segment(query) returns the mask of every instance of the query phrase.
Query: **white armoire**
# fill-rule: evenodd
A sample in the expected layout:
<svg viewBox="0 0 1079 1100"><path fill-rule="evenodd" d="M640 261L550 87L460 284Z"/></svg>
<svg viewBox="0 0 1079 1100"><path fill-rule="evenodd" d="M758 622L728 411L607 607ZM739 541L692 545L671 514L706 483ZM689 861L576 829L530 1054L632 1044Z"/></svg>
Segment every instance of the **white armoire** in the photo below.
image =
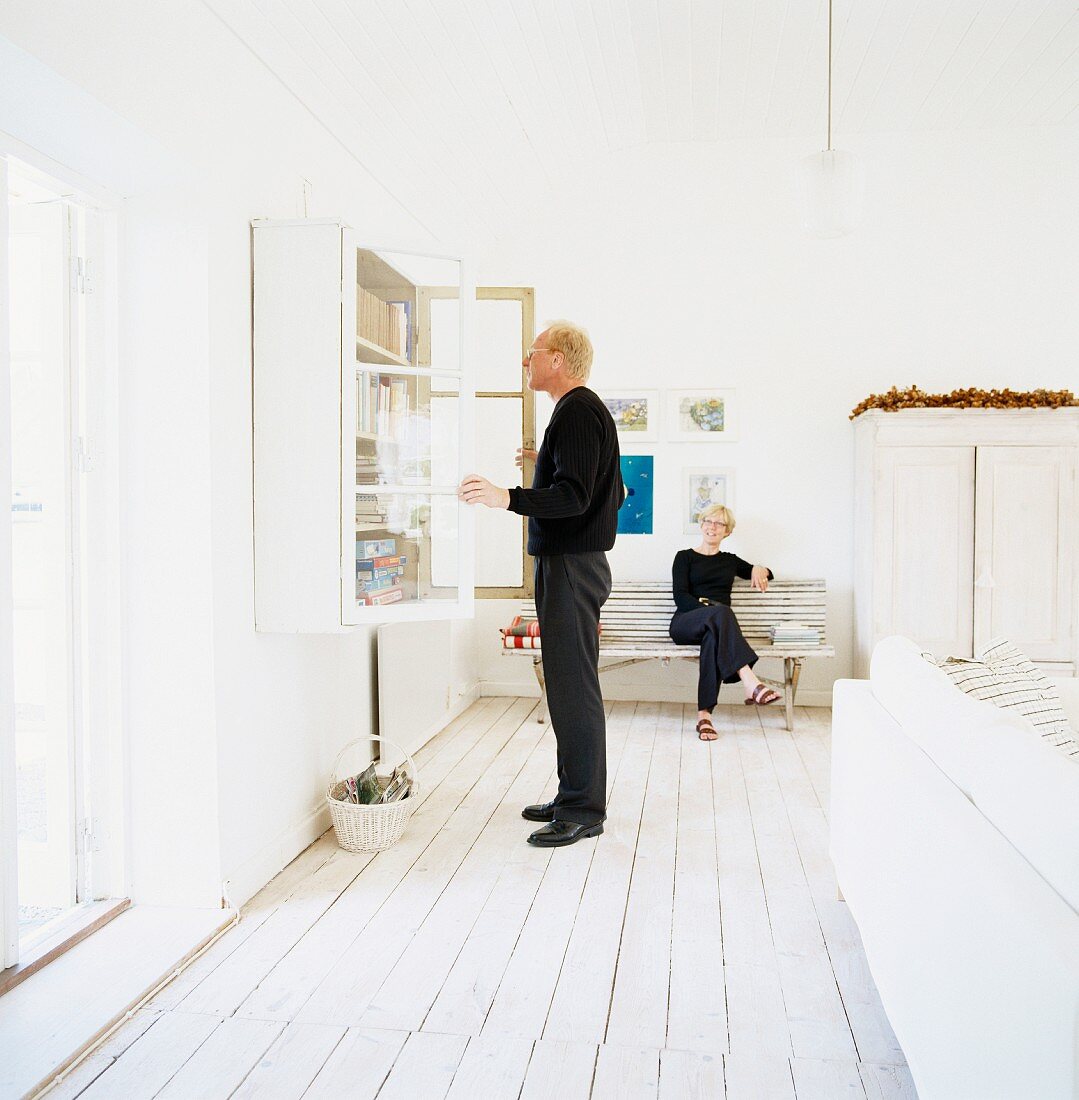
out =
<svg viewBox="0 0 1079 1100"><path fill-rule="evenodd" d="M1010 410L924 409L864 413L855 420L855 537L854 542L855 676L867 676L873 645L888 634L905 634L936 655L970 656L987 641L1005 635L1043 669L1055 675L1076 675L1079 604L1077 460L1079 456L1079 408Z"/></svg>

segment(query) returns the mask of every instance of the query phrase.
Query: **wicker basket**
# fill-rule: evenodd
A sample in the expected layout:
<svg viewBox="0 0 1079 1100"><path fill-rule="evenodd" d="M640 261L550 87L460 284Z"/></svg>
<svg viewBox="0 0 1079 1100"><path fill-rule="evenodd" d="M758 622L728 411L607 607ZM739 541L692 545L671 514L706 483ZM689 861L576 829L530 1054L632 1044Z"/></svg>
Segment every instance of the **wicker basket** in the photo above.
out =
<svg viewBox="0 0 1079 1100"><path fill-rule="evenodd" d="M343 748L334 762L326 796L339 846L349 851L381 851L393 845L400 837L410 816L418 803L418 770L411 756L388 739L373 734L353 741ZM406 798L387 804L358 805L340 799L345 789L344 781L337 776L337 769L345 753L356 744L373 740L399 749L407 762L412 784L410 792Z"/></svg>

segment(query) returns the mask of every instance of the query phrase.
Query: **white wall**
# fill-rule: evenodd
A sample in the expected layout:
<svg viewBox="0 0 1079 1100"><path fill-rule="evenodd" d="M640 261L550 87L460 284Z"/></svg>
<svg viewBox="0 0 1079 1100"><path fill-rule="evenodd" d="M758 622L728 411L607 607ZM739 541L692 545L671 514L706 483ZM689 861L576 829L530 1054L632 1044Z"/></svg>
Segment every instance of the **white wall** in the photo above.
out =
<svg viewBox="0 0 1079 1100"><path fill-rule="evenodd" d="M625 449L656 455L655 535L620 537L610 559L616 578L666 579L674 552L694 541L681 533L679 498L683 467L735 466L737 531L724 546L787 577L825 577L829 588L828 631L839 657L806 665L799 698L826 704L833 679L851 674L853 432L847 414L866 395L915 383L932 392L960 387L1079 388L1076 366L1079 211L1079 128L1052 131L883 136L854 145L868 165L867 214L861 230L846 239L818 240L803 236L796 222L794 164L813 147L763 145L657 145L626 150L598 161L518 223L481 257L477 281L535 284L538 320L566 315L589 326L596 348L593 388L735 386L740 400L740 438L729 444L660 443ZM695 677L688 664L666 671L654 664L611 673L607 693L693 700ZM495 626L509 617L507 608L485 610L491 629L479 628L481 676L490 691L535 689L530 662L501 658Z"/></svg>
<svg viewBox="0 0 1079 1100"><path fill-rule="evenodd" d="M132 746L132 787L142 823L165 776L181 777L175 792L185 807L170 822L173 840L162 847L153 884L135 876L135 900L214 905L224 878L240 903L329 824L321 803L326 774L340 744L375 730L373 630L328 638L254 634L251 498L250 218L298 216L304 179L310 182L310 216L339 216L376 239L421 248L432 244L416 223L204 7L193 0L35 3L13 0L0 11L0 33L56 70L20 56L39 84L31 94L15 80L0 105L0 129L128 197L125 306L122 335L128 634L128 717ZM457 644L458 678L475 680L471 637ZM152 850L139 823L135 844ZM21 54L4 43L6 60Z"/></svg>

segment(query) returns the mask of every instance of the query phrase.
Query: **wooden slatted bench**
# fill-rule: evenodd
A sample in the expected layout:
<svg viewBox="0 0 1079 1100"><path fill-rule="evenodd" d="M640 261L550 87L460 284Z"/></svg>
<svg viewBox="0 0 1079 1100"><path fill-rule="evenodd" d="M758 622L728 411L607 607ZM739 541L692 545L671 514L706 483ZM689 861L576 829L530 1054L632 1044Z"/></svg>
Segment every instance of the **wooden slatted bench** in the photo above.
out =
<svg viewBox="0 0 1079 1100"><path fill-rule="evenodd" d="M764 594L750 587L748 582L736 580L732 593L732 608L747 640L760 657L783 658L784 682L765 681L784 693L787 730L793 729L793 709L802 663L810 657L835 657L835 649L825 641L825 582L821 580L773 580ZM616 582L601 614L600 673L658 658L667 666L671 660L699 660L699 647L674 644L667 630L675 609L670 582ZM771 626L796 623L819 629L822 639L820 645L778 646L770 643ZM541 650L502 649L504 656L531 656L542 696L538 720L546 721L546 699ZM526 601L521 608L522 617L536 618L534 601Z"/></svg>

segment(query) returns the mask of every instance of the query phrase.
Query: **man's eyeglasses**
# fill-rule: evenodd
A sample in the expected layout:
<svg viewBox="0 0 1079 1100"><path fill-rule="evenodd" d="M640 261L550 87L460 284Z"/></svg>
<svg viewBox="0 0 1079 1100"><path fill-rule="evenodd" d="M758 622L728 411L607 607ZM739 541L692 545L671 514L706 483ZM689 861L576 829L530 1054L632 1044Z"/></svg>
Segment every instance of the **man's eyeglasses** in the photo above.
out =
<svg viewBox="0 0 1079 1100"><path fill-rule="evenodd" d="M528 349L525 354L525 359L530 360L535 354L545 352L553 352L554 349L544 348L538 348L533 346Z"/></svg>
<svg viewBox="0 0 1079 1100"><path fill-rule="evenodd" d="M726 524L721 521L703 520L699 523L702 529L714 529L725 528Z"/></svg>

